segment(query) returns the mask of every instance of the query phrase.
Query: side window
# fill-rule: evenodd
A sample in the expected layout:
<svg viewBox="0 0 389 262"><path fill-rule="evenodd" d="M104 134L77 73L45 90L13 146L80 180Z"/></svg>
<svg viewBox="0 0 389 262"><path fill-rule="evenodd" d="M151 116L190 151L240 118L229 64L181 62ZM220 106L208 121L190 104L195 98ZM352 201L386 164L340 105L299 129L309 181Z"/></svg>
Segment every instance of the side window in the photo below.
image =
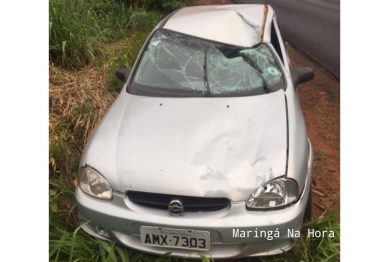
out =
<svg viewBox="0 0 389 262"><path fill-rule="evenodd" d="M289 61L286 48L284 42L280 26L279 25L275 16L274 16L272 21L271 30L271 41L276 51L280 57L285 67L286 71L290 74L291 70L290 62Z"/></svg>
<svg viewBox="0 0 389 262"><path fill-rule="evenodd" d="M281 58L282 62L285 64L284 58L282 53L280 44L276 30L275 31L274 20L271 25L271 42L280 58Z"/></svg>

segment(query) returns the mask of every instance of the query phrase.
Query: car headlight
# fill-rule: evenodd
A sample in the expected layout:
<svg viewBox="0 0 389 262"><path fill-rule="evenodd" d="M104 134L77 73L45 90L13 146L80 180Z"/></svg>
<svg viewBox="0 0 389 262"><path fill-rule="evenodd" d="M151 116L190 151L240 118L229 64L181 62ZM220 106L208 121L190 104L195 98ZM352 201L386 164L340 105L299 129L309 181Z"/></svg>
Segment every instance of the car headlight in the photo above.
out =
<svg viewBox="0 0 389 262"><path fill-rule="evenodd" d="M86 167L81 167L79 170L79 185L82 190L86 193L92 196L102 199L111 199L112 197L112 188L109 183L99 172L92 168L88 166L84 166Z"/></svg>
<svg viewBox="0 0 389 262"><path fill-rule="evenodd" d="M293 180L286 178L277 178L266 183L252 192L250 196L246 201L246 205L248 209L257 210L276 209L284 207L295 202L298 198L298 184Z"/></svg>

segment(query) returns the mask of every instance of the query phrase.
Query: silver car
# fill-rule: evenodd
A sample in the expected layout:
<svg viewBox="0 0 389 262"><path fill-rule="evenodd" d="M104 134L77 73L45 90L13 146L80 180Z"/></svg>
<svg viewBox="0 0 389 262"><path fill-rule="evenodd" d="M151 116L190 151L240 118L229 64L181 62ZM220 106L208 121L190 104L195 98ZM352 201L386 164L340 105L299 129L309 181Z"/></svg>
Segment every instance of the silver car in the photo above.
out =
<svg viewBox="0 0 389 262"><path fill-rule="evenodd" d="M296 92L297 85L314 78L311 68L291 68L279 26L273 9L267 5L224 5L182 8L163 19L153 30L144 45L132 69L119 69L116 76L125 83L121 92L95 131L84 151L81 161L76 195L80 223L85 231L93 236L144 252L185 257L194 252L215 258L227 258L278 254L291 249L298 238L304 217L309 219L311 211L311 186L312 148L307 136L304 120Z"/></svg>

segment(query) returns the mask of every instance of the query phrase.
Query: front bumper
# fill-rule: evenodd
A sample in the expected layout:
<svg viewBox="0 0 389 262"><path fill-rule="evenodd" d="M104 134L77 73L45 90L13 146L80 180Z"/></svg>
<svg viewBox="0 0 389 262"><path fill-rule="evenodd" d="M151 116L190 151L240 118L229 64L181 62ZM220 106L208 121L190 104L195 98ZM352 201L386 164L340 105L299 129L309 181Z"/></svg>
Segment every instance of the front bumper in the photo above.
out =
<svg viewBox="0 0 389 262"><path fill-rule="evenodd" d="M295 204L280 210L265 211L247 211L244 201L233 202L227 207L218 211L198 213L185 213L178 217L171 216L168 211L158 210L137 205L130 201L124 193L114 192L112 201L100 200L83 193L77 186L76 194L79 216L79 221L85 231L91 235L106 240L112 241L118 244L144 252L162 255L169 252L174 256L187 258L193 252L215 258L229 258L274 255L290 250L297 241L295 232L301 230L305 208L308 200L311 182L312 151L310 147L310 155L305 187L299 199ZM163 247L147 246L142 245L140 239L140 226L149 226L180 229L187 229L209 231L211 238L211 249L207 251L201 251L186 249L179 249ZM245 237L240 237L241 232L245 232ZM238 229L239 234L235 235Z"/></svg>
<svg viewBox="0 0 389 262"><path fill-rule="evenodd" d="M309 188L305 188L299 201L295 204L284 209L264 212L247 210L244 202L232 203L230 207L219 211L200 214L185 213L179 217L173 217L167 211L157 210L136 206L132 203L122 194L115 192L112 202L105 201L96 199L87 195L77 188L76 195L78 206L80 224L91 221L83 226L83 230L92 235L107 240L141 251L156 254L163 254L170 251L173 256L187 257L194 250L188 250L159 247L143 246L140 241L140 226L152 226L181 229L193 229L209 231L211 236L211 249L205 253L201 251L195 251L214 258L227 258L278 254L291 249L296 241L292 232L300 231L303 219L304 212L308 198ZM245 237L236 237L237 228L241 232L245 232ZM276 230L279 232L279 237L275 237ZM98 232L102 233L101 228L105 233L99 236ZM311 180L309 175L308 186ZM266 235L260 232L267 231Z"/></svg>

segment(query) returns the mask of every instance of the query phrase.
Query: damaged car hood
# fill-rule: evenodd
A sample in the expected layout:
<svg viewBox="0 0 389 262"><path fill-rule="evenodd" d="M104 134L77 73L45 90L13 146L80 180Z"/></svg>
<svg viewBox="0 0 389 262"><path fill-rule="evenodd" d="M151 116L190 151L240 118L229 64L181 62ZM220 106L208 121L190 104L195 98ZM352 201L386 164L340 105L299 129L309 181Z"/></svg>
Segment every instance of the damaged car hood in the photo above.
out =
<svg viewBox="0 0 389 262"><path fill-rule="evenodd" d="M218 98L163 98L128 95L127 105L124 111L116 142L116 161L117 185L112 185L115 190L124 192L128 190L192 196L227 197L234 201L245 200L253 190L272 178L285 174L287 143L287 133L284 92L281 90L274 93L259 96ZM89 156L87 162L93 162L93 156Z"/></svg>

